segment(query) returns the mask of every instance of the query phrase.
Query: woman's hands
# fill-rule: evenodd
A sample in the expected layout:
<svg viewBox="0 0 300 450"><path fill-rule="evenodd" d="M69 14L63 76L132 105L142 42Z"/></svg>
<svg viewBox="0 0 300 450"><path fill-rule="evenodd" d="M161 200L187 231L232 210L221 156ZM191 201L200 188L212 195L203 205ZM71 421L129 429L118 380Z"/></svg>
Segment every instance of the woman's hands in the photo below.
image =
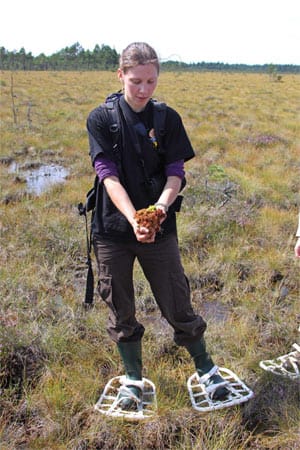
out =
<svg viewBox="0 0 300 450"><path fill-rule="evenodd" d="M136 211L126 191L119 181L118 177L112 176L108 176L103 181L105 187L112 201L119 210L128 220L132 227L137 240L142 243L150 243L154 242L156 234L160 228L160 224L165 220L166 216L165 205L166 201L156 206L152 206L139 211L148 211L147 221L144 220L143 214L138 211ZM151 211L149 216L149 210Z"/></svg>
<svg viewBox="0 0 300 450"><path fill-rule="evenodd" d="M154 242L155 238L157 232L159 232L161 223L165 220L166 214L163 208L156 206L151 205L147 208L141 209L135 212L134 221L133 227L136 237L139 242L148 243Z"/></svg>

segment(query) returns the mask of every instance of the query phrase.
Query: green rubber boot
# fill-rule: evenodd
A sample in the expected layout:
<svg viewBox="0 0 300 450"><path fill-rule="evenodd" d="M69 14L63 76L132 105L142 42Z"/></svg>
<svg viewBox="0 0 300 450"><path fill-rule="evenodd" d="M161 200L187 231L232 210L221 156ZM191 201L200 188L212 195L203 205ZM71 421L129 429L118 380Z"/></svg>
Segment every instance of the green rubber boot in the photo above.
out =
<svg viewBox="0 0 300 450"><path fill-rule="evenodd" d="M141 357L142 350L141 345L141 341L125 342L119 342L117 345L124 366L127 379L137 381L142 381L142 355ZM120 403L121 408L125 410L136 410L136 401L130 398L121 392L120 392L119 396L124 398ZM137 386L128 384L126 386L134 395L137 399L142 400L142 390Z"/></svg>
<svg viewBox="0 0 300 450"><path fill-rule="evenodd" d="M207 352L204 337L201 338L201 339L194 342L185 346L192 358L193 358L197 373L201 377L210 371L214 366L213 360ZM213 400L224 400L227 396L229 392L226 387L222 386L222 387L217 388L212 397ZM207 387L213 384L217 384L225 381L219 374L212 374L205 383L206 388Z"/></svg>

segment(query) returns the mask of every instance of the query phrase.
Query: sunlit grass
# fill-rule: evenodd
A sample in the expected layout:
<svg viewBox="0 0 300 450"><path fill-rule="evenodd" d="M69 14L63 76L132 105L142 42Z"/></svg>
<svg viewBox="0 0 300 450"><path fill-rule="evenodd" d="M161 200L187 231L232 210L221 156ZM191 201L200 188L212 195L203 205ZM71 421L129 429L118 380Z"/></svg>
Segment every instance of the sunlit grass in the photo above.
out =
<svg viewBox="0 0 300 450"><path fill-rule="evenodd" d="M135 266L135 284L138 318L146 327L143 343L144 375L154 381L157 388L159 416L145 424L129 424L104 418L93 411L93 407L107 380L124 372L115 346L106 334L107 310L96 293L96 307L87 313L82 310L86 271L86 242L84 218L78 215L77 205L92 185L94 176L89 157L85 122L89 112L120 86L115 74L103 72L13 72L13 83L16 124L14 120L11 93L11 72L1 72L0 227L0 384L1 393L0 440L4 442L3 448L92 449L211 449L283 448L294 449L298 439L296 401L284 383L280 387L290 405L278 409L270 399L278 381L264 377L258 365L260 359L286 354L298 337L299 266L292 255L299 203L299 130L298 109L299 75L284 75L281 83L270 82L269 75L212 73L162 73L155 97L166 102L181 114L197 156L186 165L188 185L184 192L182 211L178 215L178 233L183 263L191 285L193 306L208 322L207 343L216 363L236 371L259 395L244 407L202 415L191 409L185 382L195 369L185 349L176 347L172 341L172 330L161 317L141 269ZM38 197L26 192L26 182L9 170L10 160L19 163L58 163L71 170L65 182ZM257 416L262 422L256 427ZM269 396L263 396L265 386Z"/></svg>

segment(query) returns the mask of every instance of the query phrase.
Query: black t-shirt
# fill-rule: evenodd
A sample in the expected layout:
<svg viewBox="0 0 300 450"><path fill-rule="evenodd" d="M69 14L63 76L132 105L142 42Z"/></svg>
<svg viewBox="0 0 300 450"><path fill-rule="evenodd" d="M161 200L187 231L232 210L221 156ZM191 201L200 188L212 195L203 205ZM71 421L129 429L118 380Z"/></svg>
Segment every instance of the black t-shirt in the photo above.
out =
<svg viewBox="0 0 300 450"><path fill-rule="evenodd" d="M161 145L155 147L149 136L149 132L154 128L153 105L150 101L143 112L137 114L131 109L122 95L118 103L121 128L120 133L120 138L117 150L113 148L113 140L109 125L110 124L106 107L102 105L92 111L87 120L87 125L92 165L98 155L104 155L116 163L120 179L136 209L145 208L157 201L165 183L165 165L181 160L187 161L194 157L194 152L183 125L180 115L174 110L167 106L163 134L160 138ZM131 226L126 219L117 209L108 196L104 185L100 182L97 194L97 205L93 223L93 232L98 234L102 237L114 240L136 240ZM176 221L175 212L170 208L166 219L163 223L161 232L158 237L171 232L176 232ZM148 186L147 179L154 180L159 192L152 192L154 188ZM132 135L132 124L135 124L134 133ZM156 136L159 130L154 130Z"/></svg>

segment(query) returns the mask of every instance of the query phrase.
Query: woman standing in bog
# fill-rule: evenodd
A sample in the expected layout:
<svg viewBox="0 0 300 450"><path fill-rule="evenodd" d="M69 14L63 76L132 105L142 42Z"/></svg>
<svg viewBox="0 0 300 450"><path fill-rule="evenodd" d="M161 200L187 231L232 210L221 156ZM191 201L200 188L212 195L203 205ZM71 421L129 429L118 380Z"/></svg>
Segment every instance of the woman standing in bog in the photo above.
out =
<svg viewBox="0 0 300 450"><path fill-rule="evenodd" d="M169 106L165 106L165 116L163 130L157 129L155 118L156 105L151 99L157 85L160 67L157 55L152 47L141 41L129 45L121 54L118 75L123 91L114 101L114 106L117 110L120 124L120 142L117 147L113 142L108 107L104 104L90 112L87 122L91 160L99 179L95 212L92 225L93 243L98 267L100 296L106 302L110 311L107 329L110 337L117 345L127 375L118 378L119 385L112 405L105 409L105 395L101 397L96 406L102 412L112 415L122 416L127 414L145 416L145 396L151 389L142 374L142 341L144 326L136 320L133 280L133 264L137 259L149 283L156 302L163 316L173 328L175 343L186 348L195 363L197 380L203 389L203 395L213 410L216 402L221 407L246 401L246 397L233 399L230 390L230 382L224 379L207 352L203 335L206 328L204 319L195 313L191 305L189 285L180 259L176 227L176 213L178 209L178 195L185 179L184 163L192 159L195 155L179 114ZM153 228L137 220L137 210L146 209L151 205L150 209L159 221L158 227ZM194 395L191 387L190 394L193 403Z"/></svg>

